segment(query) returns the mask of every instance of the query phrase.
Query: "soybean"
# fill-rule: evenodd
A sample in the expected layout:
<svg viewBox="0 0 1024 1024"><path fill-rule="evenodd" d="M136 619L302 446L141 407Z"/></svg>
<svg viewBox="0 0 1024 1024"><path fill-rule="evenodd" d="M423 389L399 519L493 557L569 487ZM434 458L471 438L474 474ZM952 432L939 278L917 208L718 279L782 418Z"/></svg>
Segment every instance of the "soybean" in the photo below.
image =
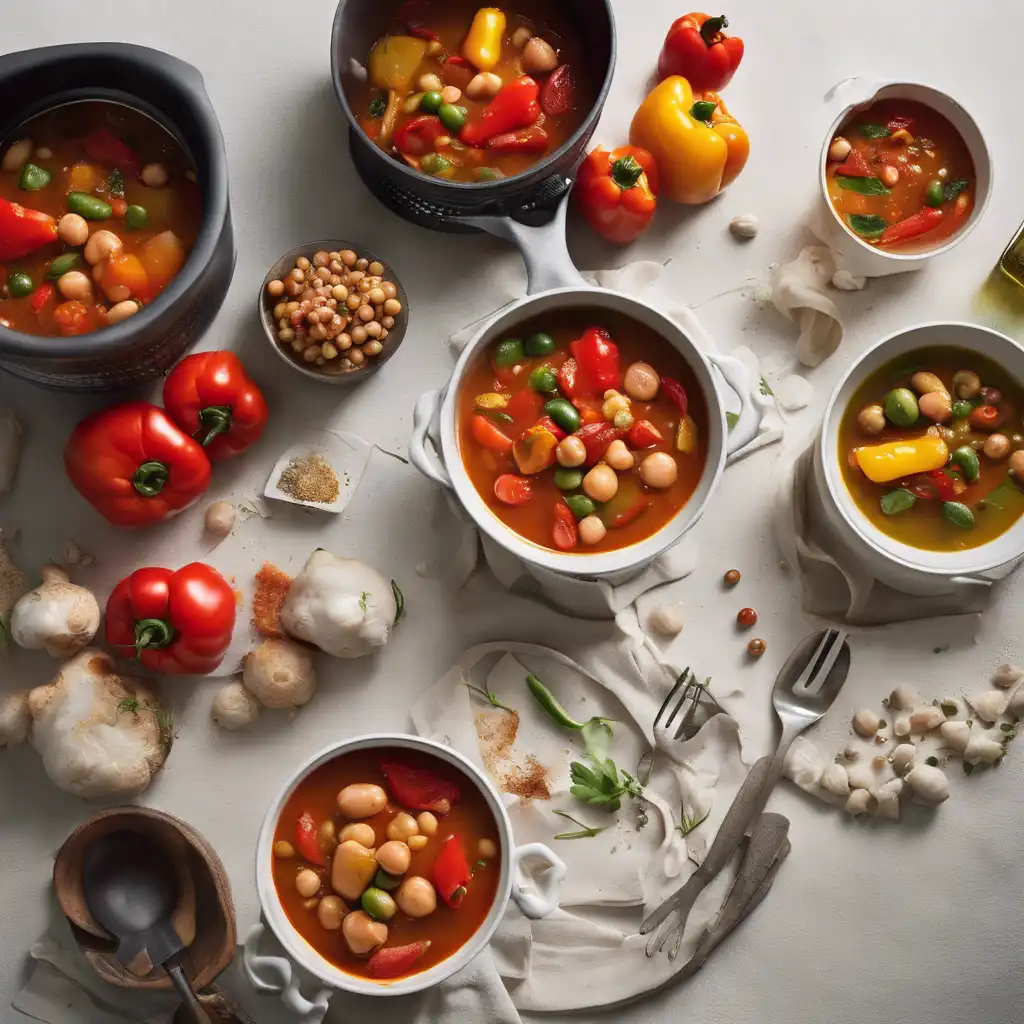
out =
<svg viewBox="0 0 1024 1024"><path fill-rule="evenodd" d="M361 901L362 909L371 917L379 921L388 921L393 917L397 909L394 899L386 892L375 887L370 887L362 894Z"/></svg>
<svg viewBox="0 0 1024 1024"><path fill-rule="evenodd" d="M580 415L574 404L563 398L554 398L545 403L544 408L545 413L560 427L570 435L580 428ZM557 388L557 378L555 378L555 385Z"/></svg>
<svg viewBox="0 0 1024 1024"><path fill-rule="evenodd" d="M497 368L507 368L523 361L525 356L523 342L520 338L510 338L502 341L495 347L494 362Z"/></svg>
<svg viewBox="0 0 1024 1024"><path fill-rule="evenodd" d="M468 116L467 108L449 103L442 103L437 111L437 115L446 129L453 134L458 134L465 123Z"/></svg>
<svg viewBox="0 0 1024 1024"><path fill-rule="evenodd" d="M535 357L547 356L556 350L556 340L549 334L545 332L534 332L528 336L525 342L525 351L528 356Z"/></svg>
<svg viewBox="0 0 1024 1024"><path fill-rule="evenodd" d="M67 205L69 212L75 213L89 220L105 220L111 218L113 213L112 207L107 203L91 195L80 192L70 192L67 196Z"/></svg>
<svg viewBox="0 0 1024 1024"><path fill-rule="evenodd" d="M74 252L69 252L55 258L49 265L46 272L46 277L52 280L56 280L78 265L78 254Z"/></svg>
<svg viewBox="0 0 1024 1024"><path fill-rule="evenodd" d="M435 153L436 154L427 154L421 158L420 165L421 169L426 173L437 176L452 168L452 162L445 157Z"/></svg>
<svg viewBox="0 0 1024 1024"><path fill-rule="evenodd" d="M910 427L917 421L919 414L918 400L909 388L896 388L887 393L884 400L884 409L886 416L896 427Z"/></svg>
<svg viewBox="0 0 1024 1024"><path fill-rule="evenodd" d="M561 490L565 492L578 490L582 485L583 479L585 474L583 470L574 468L559 467L554 474L554 481L556 486Z"/></svg>
<svg viewBox="0 0 1024 1024"><path fill-rule="evenodd" d="M596 506L594 501L585 495L570 495L565 498L566 503L577 519L582 519L594 513Z"/></svg>
<svg viewBox="0 0 1024 1024"><path fill-rule="evenodd" d="M125 223L130 229L137 230L143 230L148 226L149 220L148 211L143 207L139 205L130 205L125 212Z"/></svg>
<svg viewBox="0 0 1024 1024"><path fill-rule="evenodd" d="M420 101L420 109L429 114L436 114L444 103L440 92L431 90L424 93Z"/></svg>

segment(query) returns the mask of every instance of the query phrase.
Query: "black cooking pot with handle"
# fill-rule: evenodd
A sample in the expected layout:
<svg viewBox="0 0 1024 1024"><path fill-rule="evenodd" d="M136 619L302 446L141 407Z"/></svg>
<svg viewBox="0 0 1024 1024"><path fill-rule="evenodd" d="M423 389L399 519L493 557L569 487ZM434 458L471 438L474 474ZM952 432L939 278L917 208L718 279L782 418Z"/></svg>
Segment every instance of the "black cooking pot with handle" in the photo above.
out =
<svg viewBox="0 0 1024 1024"><path fill-rule="evenodd" d="M179 274L153 302L122 323L87 334L66 338L34 336L0 326L0 367L19 377L50 388L99 391L131 387L166 372L183 353L198 341L220 308L233 272L235 252L229 202L227 165L222 133L199 71L192 66L161 51L135 45L111 42L52 46L0 56L0 140L6 140L21 123L46 110L80 100L102 100L124 104L149 115L171 132L189 153L195 167L203 204L203 223L193 249Z"/></svg>

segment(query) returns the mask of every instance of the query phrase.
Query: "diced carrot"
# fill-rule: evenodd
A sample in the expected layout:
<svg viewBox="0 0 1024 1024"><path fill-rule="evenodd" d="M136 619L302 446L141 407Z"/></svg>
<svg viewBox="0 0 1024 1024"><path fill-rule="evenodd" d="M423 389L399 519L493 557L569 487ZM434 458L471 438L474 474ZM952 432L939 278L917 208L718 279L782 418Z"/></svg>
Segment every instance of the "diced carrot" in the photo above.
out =
<svg viewBox="0 0 1024 1024"><path fill-rule="evenodd" d="M72 165L67 172L68 176L69 191L92 193L101 180L105 180L105 176L95 165L83 162Z"/></svg>
<svg viewBox="0 0 1024 1024"><path fill-rule="evenodd" d="M505 435L498 427L485 417L478 415L473 415L471 419L470 430L474 440L483 447L504 454L511 452L512 448L512 440Z"/></svg>
<svg viewBox="0 0 1024 1024"><path fill-rule="evenodd" d="M167 230L148 240L140 251L141 261L147 275L151 292L151 297L155 297L177 275L184 263L186 256L183 244L173 231Z"/></svg>
<svg viewBox="0 0 1024 1024"><path fill-rule="evenodd" d="M112 253L103 266L100 282L103 289L112 301L121 301L125 298L132 297L145 301L150 298L150 284L146 269L138 256L122 252ZM124 296L120 289L127 289L130 295Z"/></svg>

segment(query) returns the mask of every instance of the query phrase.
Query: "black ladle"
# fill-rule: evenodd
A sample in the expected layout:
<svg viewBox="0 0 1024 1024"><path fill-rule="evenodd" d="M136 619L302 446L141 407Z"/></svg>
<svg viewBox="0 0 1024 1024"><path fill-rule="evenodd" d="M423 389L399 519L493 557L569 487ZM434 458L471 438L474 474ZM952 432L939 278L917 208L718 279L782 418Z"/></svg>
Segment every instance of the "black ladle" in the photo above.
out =
<svg viewBox="0 0 1024 1024"><path fill-rule="evenodd" d="M115 831L99 838L90 845L84 856L83 881L85 899L94 918L120 941L116 954L120 963L127 966L144 950L153 964L163 966L195 1024L209 1024L209 1019L192 990L181 963L184 946L170 921L178 896L173 867L165 853L143 834L127 831Z"/></svg>

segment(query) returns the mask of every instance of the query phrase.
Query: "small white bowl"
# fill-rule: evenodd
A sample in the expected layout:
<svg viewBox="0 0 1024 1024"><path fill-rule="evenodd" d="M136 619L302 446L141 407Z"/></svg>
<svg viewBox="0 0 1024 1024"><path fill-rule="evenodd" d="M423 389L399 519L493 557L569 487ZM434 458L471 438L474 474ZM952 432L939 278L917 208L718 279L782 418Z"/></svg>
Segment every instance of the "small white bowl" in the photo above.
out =
<svg viewBox="0 0 1024 1024"><path fill-rule="evenodd" d="M833 392L825 411L820 439L815 450L815 479L831 524L877 578L903 593L922 594L947 593L951 584L968 580L985 583L1005 575L1024 557L1024 516L1001 535L986 543L964 551L943 552L926 550L902 543L881 531L860 511L848 489L841 473L838 439L841 420L855 392L872 373L903 354L926 348L952 347L974 352L996 362L1017 380L1024 383L1024 349L1006 335L975 324L955 322L939 322L916 325L882 339L853 363Z"/></svg>
<svg viewBox="0 0 1024 1024"><path fill-rule="evenodd" d="M824 240L836 251L851 258L855 272L863 272L871 276L916 269L962 242L972 231L984 213L990 197L992 185L992 165L987 145L977 123L961 104L942 91L924 84L908 82L885 82L859 78L843 84L837 91L843 105L824 138L819 161L819 182L821 198L828 215L817 219L827 236ZM976 177L976 189L974 207L966 224L943 244L921 252L892 252L870 245L850 230L828 198L826 171L830 143L851 113L882 99L905 99L922 103L945 117L963 138L973 160Z"/></svg>
<svg viewBox="0 0 1024 1024"><path fill-rule="evenodd" d="M312 1020L313 1009L325 1007L335 989L372 997L404 995L432 988L465 966L487 946L511 898L528 918L545 917L558 907L558 890L567 870L563 862L546 846L536 843L514 846L510 821L498 793L489 779L463 755L434 741L406 734L369 734L333 744L307 760L280 790L268 809L257 840L256 879L263 917L292 961L259 954L257 948L263 929L259 924L250 933L245 943L244 966L249 979L259 992L277 994L293 1010ZM301 781L323 764L351 751L402 748L432 755L456 768L482 794L498 827L500 846L500 872L496 895L488 915L474 934L453 955L426 970L400 979L377 981L345 972L324 959L291 924L279 900L272 873L274 835L284 805ZM540 892L526 891L519 880L519 863L525 858L534 858L549 865ZM311 1004L300 995L293 961L327 986Z"/></svg>

